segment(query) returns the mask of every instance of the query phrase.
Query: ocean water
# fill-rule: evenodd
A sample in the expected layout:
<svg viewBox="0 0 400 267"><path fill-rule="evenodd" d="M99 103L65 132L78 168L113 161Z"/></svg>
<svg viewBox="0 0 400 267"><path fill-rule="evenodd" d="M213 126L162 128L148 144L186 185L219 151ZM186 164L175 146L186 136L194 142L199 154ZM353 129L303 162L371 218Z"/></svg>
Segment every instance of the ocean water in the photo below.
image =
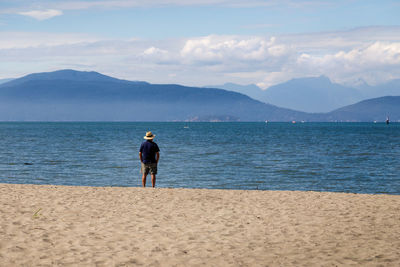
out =
<svg viewBox="0 0 400 267"><path fill-rule="evenodd" d="M156 136L161 155L156 187L205 188L267 190L306 190L339 192L400 194L400 124L366 123L194 123L173 122L163 123L150 122L142 123L134 122L120 123L54 122L50 123L32 122L2 122L0 126L0 183L13 183L99 186L141 186L140 163L138 157L138 151L146 131L151 130Z"/></svg>

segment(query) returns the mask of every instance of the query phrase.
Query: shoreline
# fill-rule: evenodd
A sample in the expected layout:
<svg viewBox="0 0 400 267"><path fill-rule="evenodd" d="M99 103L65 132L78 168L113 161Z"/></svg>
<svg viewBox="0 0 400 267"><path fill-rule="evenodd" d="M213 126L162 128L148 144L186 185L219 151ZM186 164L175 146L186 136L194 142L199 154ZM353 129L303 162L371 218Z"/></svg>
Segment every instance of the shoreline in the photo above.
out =
<svg viewBox="0 0 400 267"><path fill-rule="evenodd" d="M0 236L0 265L83 265L87 266L132 265L151 265L158 266L183 265L196 266L200 265L291 266L335 265L400 266L400 195L347 193L308 191L274 191L252 190L166 188L70 186L21 184L0 184Z"/></svg>
<svg viewBox="0 0 400 267"><path fill-rule="evenodd" d="M344 194L367 195L381 195L396 196L400 196L400 194L394 193L381 192L373 193L346 192L338 191L327 191L305 190L290 190L256 189L258 188L252 189L246 189L240 188L236 189L228 188L214 188L180 187L161 187L155 186L157 187L153 189L165 189L188 190L210 190L233 191L248 191L271 192L299 192L322 193ZM139 188L137 189L144 188L140 185L128 186L123 186L119 185L115 186L111 185L112 186L84 185L72 185L50 184L44 184L22 183L16 183L0 182L0 186L3 185L16 185L39 186L49 186L60 187L95 188ZM151 187L151 177L147 177L147 184L146 189Z"/></svg>

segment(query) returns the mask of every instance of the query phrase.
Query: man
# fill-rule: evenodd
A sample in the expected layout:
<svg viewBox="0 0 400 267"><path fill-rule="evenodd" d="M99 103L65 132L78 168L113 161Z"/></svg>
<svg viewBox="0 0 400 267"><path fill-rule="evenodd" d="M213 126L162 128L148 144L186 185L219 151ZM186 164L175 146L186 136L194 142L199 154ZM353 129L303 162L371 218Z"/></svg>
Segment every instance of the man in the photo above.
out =
<svg viewBox="0 0 400 267"><path fill-rule="evenodd" d="M141 162L142 182L143 187L147 186L146 185L146 177L150 171L152 184L153 189L155 187L157 170L157 165L160 157L159 152L160 151L158 146L153 140L155 136L150 130L144 137L144 139L148 140L142 143L140 148L139 157Z"/></svg>

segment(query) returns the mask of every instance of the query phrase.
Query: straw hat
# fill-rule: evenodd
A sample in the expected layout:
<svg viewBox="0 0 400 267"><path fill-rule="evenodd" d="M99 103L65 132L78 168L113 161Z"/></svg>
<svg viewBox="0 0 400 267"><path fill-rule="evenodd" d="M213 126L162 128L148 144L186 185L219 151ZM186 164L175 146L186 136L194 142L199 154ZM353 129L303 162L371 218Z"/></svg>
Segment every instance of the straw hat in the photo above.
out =
<svg viewBox="0 0 400 267"><path fill-rule="evenodd" d="M154 139L155 135L153 135L151 131L147 131L149 132L146 132L146 136L144 136L144 139L149 140L150 140Z"/></svg>

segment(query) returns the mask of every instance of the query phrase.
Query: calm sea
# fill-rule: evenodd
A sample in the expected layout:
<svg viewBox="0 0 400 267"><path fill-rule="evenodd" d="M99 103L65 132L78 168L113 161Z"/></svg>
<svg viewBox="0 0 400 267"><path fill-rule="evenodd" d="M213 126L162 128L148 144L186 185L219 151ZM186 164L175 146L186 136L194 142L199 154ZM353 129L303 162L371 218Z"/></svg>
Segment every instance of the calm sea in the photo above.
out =
<svg viewBox="0 0 400 267"><path fill-rule="evenodd" d="M172 123L38 123L4 123L0 124L0 183L15 183L102 186L141 186L141 180L138 150L146 131L150 130L155 134L161 153L157 186L166 187L274 190L307 190L364 193L379 193L400 194L400 124L360 123Z"/></svg>

